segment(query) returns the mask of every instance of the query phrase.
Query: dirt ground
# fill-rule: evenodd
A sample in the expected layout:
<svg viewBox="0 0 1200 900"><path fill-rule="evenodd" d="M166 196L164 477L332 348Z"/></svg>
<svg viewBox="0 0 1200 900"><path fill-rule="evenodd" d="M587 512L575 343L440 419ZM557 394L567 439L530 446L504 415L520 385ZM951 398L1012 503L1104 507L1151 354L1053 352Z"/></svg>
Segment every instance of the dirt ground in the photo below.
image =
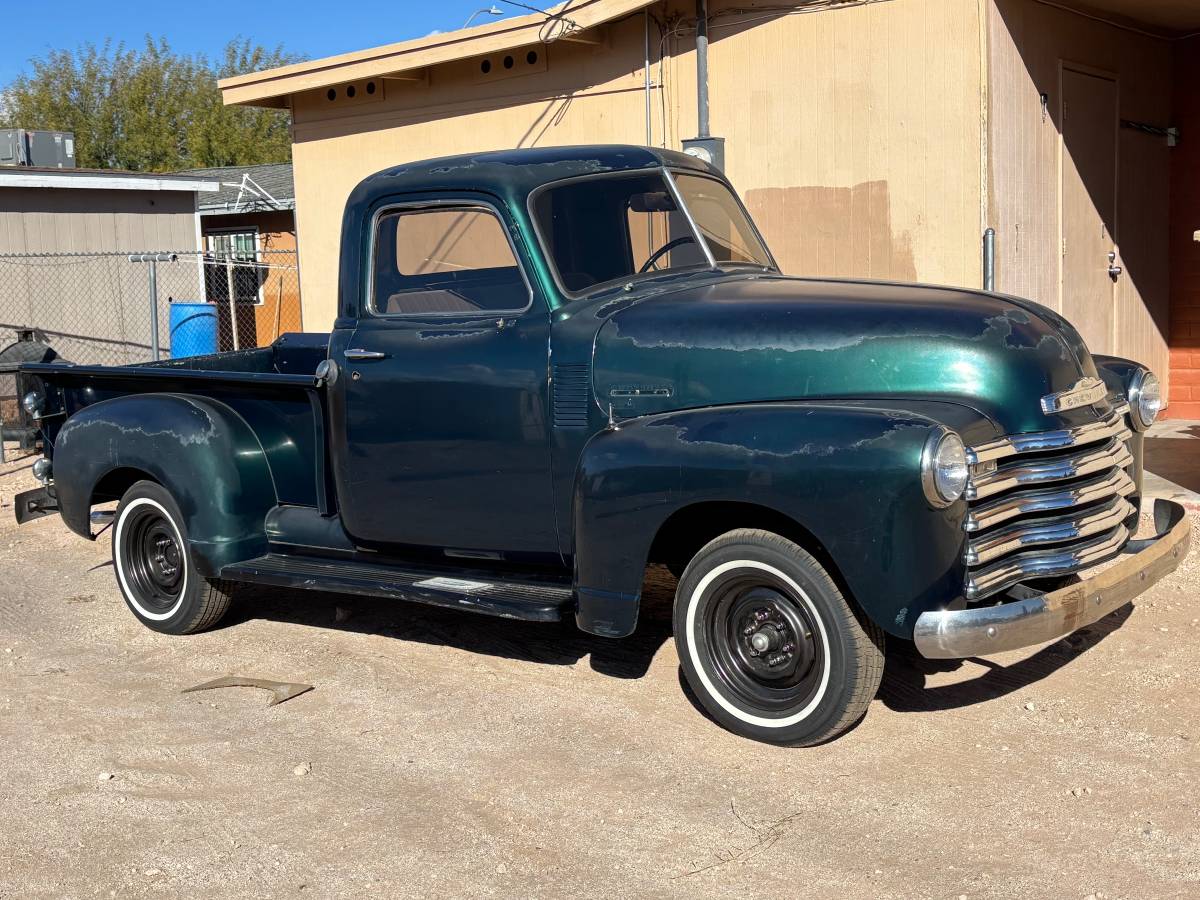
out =
<svg viewBox="0 0 1200 900"><path fill-rule="evenodd" d="M669 622L671 576L655 575L638 635L620 643L588 637L568 627L521 624L412 605L270 590L249 593L217 631L182 639L152 634L127 613L114 584L107 535L95 544L73 537L55 516L15 529L10 494L30 479L20 462L0 473L0 897L280 896L731 897L1200 897L1200 694L1195 673L1200 633L1200 553L1135 603L1066 642L957 666L935 666L903 650L891 654L881 693L858 728L833 743L811 750L780 749L735 738L704 718L681 689ZM181 689L227 673L312 683L315 690L273 708L262 691L237 688L184 694Z"/></svg>

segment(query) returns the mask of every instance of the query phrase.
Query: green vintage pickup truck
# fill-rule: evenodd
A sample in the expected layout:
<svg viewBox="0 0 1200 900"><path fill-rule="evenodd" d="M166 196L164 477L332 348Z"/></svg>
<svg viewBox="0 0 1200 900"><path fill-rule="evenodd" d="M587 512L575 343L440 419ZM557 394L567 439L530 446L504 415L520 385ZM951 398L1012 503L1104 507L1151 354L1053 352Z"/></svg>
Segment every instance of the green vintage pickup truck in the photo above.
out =
<svg viewBox="0 0 1200 900"><path fill-rule="evenodd" d="M46 454L35 467L44 486L18 498L19 520L58 511L69 528L90 538L106 501L119 501L111 531L117 581L130 610L149 628L178 635L213 626L242 582L395 597L537 622L572 617L588 633L621 639L635 630L645 567L662 563L678 575L674 628L681 668L697 698L720 725L755 739L803 746L831 739L861 719L880 683L886 642L913 642L926 657L967 657L1047 642L1107 615L1176 567L1187 549L1190 527L1177 504L1155 505L1157 536L1133 541L1140 506L1142 438L1161 407L1156 377L1133 362L1091 355L1072 326L1050 310L1018 298L948 287L784 277L730 185L717 170L685 154L626 145L493 152L396 166L366 179L352 192L344 216L337 315L331 334L287 335L268 348L126 367L26 365L24 407L40 429Z"/></svg>

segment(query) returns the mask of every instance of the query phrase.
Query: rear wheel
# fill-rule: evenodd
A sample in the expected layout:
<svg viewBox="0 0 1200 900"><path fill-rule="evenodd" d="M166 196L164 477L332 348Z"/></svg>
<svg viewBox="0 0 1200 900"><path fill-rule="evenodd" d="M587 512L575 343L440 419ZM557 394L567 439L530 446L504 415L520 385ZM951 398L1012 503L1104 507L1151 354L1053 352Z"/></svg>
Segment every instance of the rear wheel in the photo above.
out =
<svg viewBox="0 0 1200 900"><path fill-rule="evenodd" d="M181 511L171 495L160 484L141 480L128 489L118 507L112 532L112 549L118 584L127 606L142 623L153 630L170 634L192 633L212 627L225 614L231 603L232 583L203 577L197 571L188 549L187 534Z"/></svg>
<svg viewBox="0 0 1200 900"><path fill-rule="evenodd" d="M777 744L812 745L835 737L861 718L881 683L884 657L884 633L866 618L860 619L822 566L798 545L774 533L742 528L718 537L699 551L682 575L675 599L675 637L685 678L706 710L727 729L754 739Z"/></svg>

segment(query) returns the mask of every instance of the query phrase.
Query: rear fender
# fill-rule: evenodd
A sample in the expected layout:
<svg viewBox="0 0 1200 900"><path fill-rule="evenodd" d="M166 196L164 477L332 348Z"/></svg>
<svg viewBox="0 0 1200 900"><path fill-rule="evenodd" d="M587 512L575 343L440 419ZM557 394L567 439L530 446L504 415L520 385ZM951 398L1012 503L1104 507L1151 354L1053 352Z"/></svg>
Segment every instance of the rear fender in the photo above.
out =
<svg viewBox="0 0 1200 900"><path fill-rule="evenodd" d="M580 628L615 637L633 632L647 556L658 530L670 516L695 504L718 502L748 503L789 518L814 538L865 613L888 632L910 638L917 615L958 595L963 582L962 549L965 500L937 510L925 499L920 476L921 454L927 438L938 423L924 415L903 410L796 403L774 403L712 408L645 417L596 434L583 452L574 488L575 562Z"/></svg>
<svg viewBox="0 0 1200 900"><path fill-rule="evenodd" d="M138 394L103 400L72 415L58 432L53 451L55 485L62 518L74 532L90 538L90 508L95 489L105 475L118 469L140 470L171 492L183 513L193 555L202 574L214 576L228 563L260 555L266 551L265 514L277 501L271 470L258 438L243 418L227 405L208 398L176 394Z"/></svg>

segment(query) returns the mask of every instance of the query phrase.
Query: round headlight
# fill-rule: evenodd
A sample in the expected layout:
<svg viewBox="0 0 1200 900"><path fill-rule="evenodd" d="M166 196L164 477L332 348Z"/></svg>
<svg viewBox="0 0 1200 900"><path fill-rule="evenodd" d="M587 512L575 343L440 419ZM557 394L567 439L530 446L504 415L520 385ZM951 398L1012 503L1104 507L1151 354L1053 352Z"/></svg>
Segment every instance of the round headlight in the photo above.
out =
<svg viewBox="0 0 1200 900"><path fill-rule="evenodd" d="M939 430L932 433L925 446L922 461L922 482L925 493L930 503L936 507L947 506L961 497L967 485L969 472L966 451L962 441L954 432Z"/></svg>
<svg viewBox="0 0 1200 900"><path fill-rule="evenodd" d="M1162 396L1160 383L1156 376L1147 370L1140 370L1135 375L1131 384L1129 394L1129 401L1132 415L1138 430L1145 430L1153 424L1162 408Z"/></svg>
<svg viewBox="0 0 1200 900"><path fill-rule="evenodd" d="M22 398L22 406L25 412L31 416L35 416L40 413L42 400L40 395L36 391L31 391Z"/></svg>

